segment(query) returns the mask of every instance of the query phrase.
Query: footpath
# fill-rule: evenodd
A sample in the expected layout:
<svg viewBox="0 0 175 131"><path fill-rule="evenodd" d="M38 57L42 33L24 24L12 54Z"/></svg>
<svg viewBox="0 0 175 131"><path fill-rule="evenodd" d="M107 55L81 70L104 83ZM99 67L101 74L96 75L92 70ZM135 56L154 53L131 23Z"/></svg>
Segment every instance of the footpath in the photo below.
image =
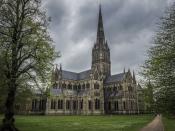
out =
<svg viewBox="0 0 175 131"><path fill-rule="evenodd" d="M162 120L162 116L161 115L157 115L152 122L151 122L143 128L139 131L164 131L164 126Z"/></svg>

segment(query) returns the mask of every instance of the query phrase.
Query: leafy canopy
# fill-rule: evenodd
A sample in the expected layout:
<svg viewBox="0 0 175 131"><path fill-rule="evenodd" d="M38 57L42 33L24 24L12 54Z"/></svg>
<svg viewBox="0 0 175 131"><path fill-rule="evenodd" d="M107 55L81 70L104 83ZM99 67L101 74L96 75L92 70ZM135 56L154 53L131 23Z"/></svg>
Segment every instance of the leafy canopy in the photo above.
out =
<svg viewBox="0 0 175 131"><path fill-rule="evenodd" d="M156 101L156 106L158 111L161 112L171 114L175 114L175 63L175 4L173 4L165 13L165 15L160 19L159 28L155 36L154 42L153 46L149 49L148 54L148 58L145 63L143 73L145 77L149 80L151 80L151 82L153 86L154 93L154 97Z"/></svg>

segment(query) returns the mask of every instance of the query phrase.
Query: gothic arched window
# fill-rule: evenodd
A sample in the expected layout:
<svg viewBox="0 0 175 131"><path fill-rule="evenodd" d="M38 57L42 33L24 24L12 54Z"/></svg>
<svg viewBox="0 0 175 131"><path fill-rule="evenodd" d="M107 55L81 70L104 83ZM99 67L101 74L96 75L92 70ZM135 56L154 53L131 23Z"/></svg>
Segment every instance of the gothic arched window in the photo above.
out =
<svg viewBox="0 0 175 131"><path fill-rule="evenodd" d="M90 88L90 84L88 82L86 85L87 90L88 89Z"/></svg>
<svg viewBox="0 0 175 131"><path fill-rule="evenodd" d="M90 99L88 102L88 107L90 111L92 108L92 101Z"/></svg>
<svg viewBox="0 0 175 131"><path fill-rule="evenodd" d="M80 102L80 108L82 111L83 107L83 98Z"/></svg>
<svg viewBox="0 0 175 131"><path fill-rule="evenodd" d="M100 109L100 100L99 99L95 99L95 108L96 110Z"/></svg>
<svg viewBox="0 0 175 131"><path fill-rule="evenodd" d="M53 85L53 88L56 89L57 88L57 84L56 81Z"/></svg>
<svg viewBox="0 0 175 131"><path fill-rule="evenodd" d="M94 79L97 80L98 80L98 73L96 71L94 74Z"/></svg>
<svg viewBox="0 0 175 131"><path fill-rule="evenodd" d="M59 98L58 103L58 109L63 109L63 100L60 100Z"/></svg>
<svg viewBox="0 0 175 131"><path fill-rule="evenodd" d="M97 83L94 84L94 89L99 89L99 84Z"/></svg>
<svg viewBox="0 0 175 131"><path fill-rule="evenodd" d="M126 107L126 102L124 100L123 104L123 108L125 111Z"/></svg>
<svg viewBox="0 0 175 131"><path fill-rule="evenodd" d="M62 85L63 90L64 89L66 89L66 84L64 82Z"/></svg>
<svg viewBox="0 0 175 131"><path fill-rule="evenodd" d="M108 109L110 112L111 108L111 102L109 100L108 105Z"/></svg>
<svg viewBox="0 0 175 131"><path fill-rule="evenodd" d="M70 100L67 100L66 103L66 109L69 110L70 108Z"/></svg>
<svg viewBox="0 0 175 131"><path fill-rule="evenodd" d="M81 85L79 83L78 88L79 92L81 89Z"/></svg>
<svg viewBox="0 0 175 131"><path fill-rule="evenodd" d="M122 85L120 85L119 88L119 90L122 90Z"/></svg>
<svg viewBox="0 0 175 131"><path fill-rule="evenodd" d="M77 108L77 101L75 99L73 102L73 109L76 110Z"/></svg>
<svg viewBox="0 0 175 131"><path fill-rule="evenodd" d="M55 109L56 107L56 102L53 98L51 101L51 109Z"/></svg>
<svg viewBox="0 0 175 131"><path fill-rule="evenodd" d="M82 85L82 90L85 90L85 84Z"/></svg>
<svg viewBox="0 0 175 131"><path fill-rule="evenodd" d="M133 89L131 85L128 86L128 91L131 92L133 91Z"/></svg>
<svg viewBox="0 0 175 131"><path fill-rule="evenodd" d="M32 110L36 110L37 104L37 99L33 99L32 102Z"/></svg>
<svg viewBox="0 0 175 131"><path fill-rule="evenodd" d="M73 88L73 90L77 90L77 85L74 85Z"/></svg>
<svg viewBox="0 0 175 131"><path fill-rule="evenodd" d="M71 84L68 84L68 89L72 89L72 88Z"/></svg>
<svg viewBox="0 0 175 131"><path fill-rule="evenodd" d="M118 101L115 101L114 104L114 108L116 112L118 109Z"/></svg>

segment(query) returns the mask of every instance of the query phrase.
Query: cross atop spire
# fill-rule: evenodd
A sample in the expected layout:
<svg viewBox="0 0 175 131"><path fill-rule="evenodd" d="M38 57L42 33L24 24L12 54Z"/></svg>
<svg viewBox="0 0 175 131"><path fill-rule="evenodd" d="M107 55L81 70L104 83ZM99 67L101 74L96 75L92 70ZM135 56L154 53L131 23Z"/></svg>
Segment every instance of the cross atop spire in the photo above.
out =
<svg viewBox="0 0 175 131"><path fill-rule="evenodd" d="M98 22L97 35L97 43L101 44L105 43L105 38L103 25L103 21L101 7L101 3L99 6L99 15Z"/></svg>

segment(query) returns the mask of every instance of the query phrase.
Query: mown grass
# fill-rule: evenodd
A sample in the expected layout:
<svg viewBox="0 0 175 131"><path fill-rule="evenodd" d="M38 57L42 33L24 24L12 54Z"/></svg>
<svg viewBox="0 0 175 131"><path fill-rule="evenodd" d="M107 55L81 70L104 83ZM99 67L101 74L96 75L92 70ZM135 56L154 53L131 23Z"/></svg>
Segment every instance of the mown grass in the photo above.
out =
<svg viewBox="0 0 175 131"><path fill-rule="evenodd" d="M165 129L165 131L175 131L175 119L163 117L163 121Z"/></svg>
<svg viewBox="0 0 175 131"><path fill-rule="evenodd" d="M131 116L127 115L120 115L116 116L16 116L16 125L20 131L138 131L144 126L152 120L154 118L150 115L142 115L138 116L136 115ZM0 119L2 119L1 115Z"/></svg>

